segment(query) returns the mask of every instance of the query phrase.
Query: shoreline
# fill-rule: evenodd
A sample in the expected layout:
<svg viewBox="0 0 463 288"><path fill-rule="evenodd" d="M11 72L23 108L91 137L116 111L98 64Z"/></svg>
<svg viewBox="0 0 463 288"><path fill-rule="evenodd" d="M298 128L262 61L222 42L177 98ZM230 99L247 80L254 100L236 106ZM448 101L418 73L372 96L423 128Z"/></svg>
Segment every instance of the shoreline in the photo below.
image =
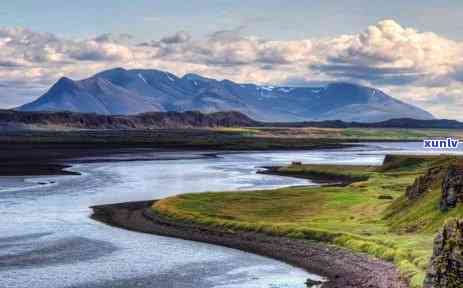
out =
<svg viewBox="0 0 463 288"><path fill-rule="evenodd" d="M202 131L189 130L187 137L180 137L176 135L184 130L170 132L166 131L157 131L170 137L177 136L165 142L153 138L154 136L145 131L149 135L144 135L143 139L130 140L128 135L125 139L116 131L102 131L109 134L96 137L91 131L83 131L70 133L48 131L44 132L37 131L24 134L3 135L0 139L0 176L28 176L79 175L79 173L65 171L75 163L90 162L89 157L101 157L122 154L135 154L139 152L169 152L188 151L206 154L239 153L260 151L264 152L271 151L330 150L364 146L376 142L414 142L415 140L369 139L304 139L292 138L288 139L272 138L250 138L239 136L235 139L229 137L210 144L204 136L194 134ZM126 158L122 161L131 161ZM98 162L102 160L94 160Z"/></svg>
<svg viewBox="0 0 463 288"><path fill-rule="evenodd" d="M10 163L4 164L0 164L0 177L21 176L58 176L73 175L78 176L82 173L67 170L68 168L72 168L72 165L51 162L51 163L44 162L40 163L32 162L20 162L12 164Z"/></svg>
<svg viewBox="0 0 463 288"><path fill-rule="evenodd" d="M299 267L328 279L321 287L326 288L404 288L408 287L404 281L400 279L400 273L393 264L373 258L365 254L353 252L349 250L324 243L305 240L291 239L283 237L271 236L258 232L234 231L216 227L186 223L165 218L154 213L149 209L156 200L92 206L93 213L90 218L109 225L134 231L153 234L218 245L253 253L275 259ZM312 285L322 283L312 283L309 278L308 282Z"/></svg>
<svg viewBox="0 0 463 288"><path fill-rule="evenodd" d="M278 176L295 178L311 180L315 183L320 186L331 186L344 187L358 181L358 180L348 176L334 175L315 173L308 174L307 172L302 173L298 173L279 171L282 166L264 166L259 168L263 169L258 171L257 170L257 174Z"/></svg>
<svg viewBox="0 0 463 288"><path fill-rule="evenodd" d="M338 149L355 146L354 144L326 144L328 143L314 144L309 147L274 147L271 149L218 149L222 147L193 146L178 147L174 146L170 147L129 146L107 145L103 143L88 146L84 145L55 143L45 144L15 144L11 143L7 144L0 141L0 176L44 176L67 175L80 175L79 173L65 170L71 168L74 163L108 162L115 161L134 161L141 160L145 161L154 160L176 160L185 158L183 157L172 157L165 159L161 157L143 158L137 158L136 153L156 152L163 153L193 152L198 154L195 158L217 157L222 154L238 152L242 153L258 151L289 151L306 150L329 149ZM100 157L106 157L118 155L119 154L133 154L135 158L133 160L128 158L114 159L97 159Z"/></svg>

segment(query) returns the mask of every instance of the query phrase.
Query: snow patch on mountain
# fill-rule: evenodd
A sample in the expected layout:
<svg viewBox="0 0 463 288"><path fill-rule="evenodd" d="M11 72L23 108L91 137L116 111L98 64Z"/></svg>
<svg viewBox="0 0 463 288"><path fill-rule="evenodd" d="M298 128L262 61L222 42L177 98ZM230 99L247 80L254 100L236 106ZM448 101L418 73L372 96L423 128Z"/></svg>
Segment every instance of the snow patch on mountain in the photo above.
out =
<svg viewBox="0 0 463 288"><path fill-rule="evenodd" d="M144 82L147 84L148 84L148 83L144 77L141 73L138 73L138 77Z"/></svg>

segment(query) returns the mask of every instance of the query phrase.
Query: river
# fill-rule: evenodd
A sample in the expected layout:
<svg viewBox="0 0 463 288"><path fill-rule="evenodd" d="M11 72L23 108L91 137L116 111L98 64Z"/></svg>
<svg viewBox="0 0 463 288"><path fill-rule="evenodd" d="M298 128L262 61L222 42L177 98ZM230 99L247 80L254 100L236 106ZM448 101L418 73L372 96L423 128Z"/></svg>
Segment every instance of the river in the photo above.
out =
<svg viewBox="0 0 463 288"><path fill-rule="evenodd" d="M191 192L264 189L296 185L317 185L308 180L258 174L254 173L262 166L287 164L292 161L301 161L305 163L335 163L380 165L387 153L410 153L420 151L421 143L373 143L363 147L335 150L228 153L204 157L198 152L163 153L146 151L103 158L83 159L73 162L72 171L81 172L81 176L27 177L0 177L0 287L26 287L30 288L55 287L145 287L178 288L188 287L207 288L211 287L270 288L303 288L306 278L318 279L318 276L272 259L218 246L128 231L101 224L89 218L91 205L160 198L180 193Z"/></svg>

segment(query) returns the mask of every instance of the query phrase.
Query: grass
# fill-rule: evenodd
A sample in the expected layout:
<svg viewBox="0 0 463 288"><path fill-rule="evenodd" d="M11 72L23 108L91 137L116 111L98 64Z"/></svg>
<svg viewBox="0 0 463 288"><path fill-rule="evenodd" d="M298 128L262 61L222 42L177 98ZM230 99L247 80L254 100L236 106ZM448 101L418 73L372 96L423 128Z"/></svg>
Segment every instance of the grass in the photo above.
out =
<svg viewBox="0 0 463 288"><path fill-rule="evenodd" d="M395 140L393 139L411 140L429 138L446 138L451 135L457 137L461 137L461 131L454 130L440 129L409 129L387 128L348 128L343 130L343 135L348 138L375 139Z"/></svg>
<svg viewBox="0 0 463 288"><path fill-rule="evenodd" d="M461 130L449 129L411 129L389 128L319 128L313 127L291 128L266 128L256 127L254 128L213 128L214 131L231 132L237 132L245 135L257 137L295 138L318 139L340 139L360 141L383 140L394 140L420 141L429 138L445 138L450 137L463 138L463 133Z"/></svg>
<svg viewBox="0 0 463 288"><path fill-rule="evenodd" d="M442 213L438 208L441 183L435 183L431 190L420 199L413 201L408 200L403 196L407 186L411 185L417 177L425 173L428 168L440 166L444 167L458 159L450 156L430 157L388 156L383 167L316 165L292 165L281 169L285 174L318 173L354 177L357 181L345 187L318 187L314 188L302 187L286 188L267 191L186 194L164 199L156 203L153 208L155 212L178 220L222 227L233 230L252 230L274 235L322 241L372 255L394 263L409 282L411 287L422 287L425 271L431 254L434 235L448 217L463 217L463 207L459 206L448 213ZM380 199L381 194L391 196L394 200Z"/></svg>
<svg viewBox="0 0 463 288"><path fill-rule="evenodd" d="M105 148L109 145L116 147L146 147L186 149L219 150L263 150L296 149L331 148L335 146L339 147L343 143L354 143L370 141L421 141L425 138L442 137L454 137L463 138L463 130L415 129L369 129L351 128L345 129L323 128L287 128L237 127L235 128L212 128L208 129L196 128L186 129L102 130L57 130L3 131L0 136L0 145L2 149L8 149L12 145L45 145L49 146L70 145L79 145L79 147L101 147Z"/></svg>

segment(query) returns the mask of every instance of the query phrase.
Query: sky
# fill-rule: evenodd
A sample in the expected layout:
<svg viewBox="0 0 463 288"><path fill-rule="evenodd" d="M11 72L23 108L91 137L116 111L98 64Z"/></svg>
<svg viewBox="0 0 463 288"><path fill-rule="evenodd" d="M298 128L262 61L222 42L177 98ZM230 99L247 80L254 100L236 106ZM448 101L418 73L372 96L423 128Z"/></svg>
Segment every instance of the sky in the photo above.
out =
<svg viewBox="0 0 463 288"><path fill-rule="evenodd" d="M347 81L375 87L395 97L428 110L437 117L463 120L463 42L463 0L436 0L382 1L373 0L339 1L332 0L266 1L253 1L203 0L199 1L97 0L61 1L53 0L17 0L0 2L0 108L10 108L32 101L43 93L63 75L75 79L82 79L102 70L116 67L157 69L169 71L180 76L187 73L196 73L220 79L226 78L234 81L282 85L312 85L334 81Z"/></svg>

